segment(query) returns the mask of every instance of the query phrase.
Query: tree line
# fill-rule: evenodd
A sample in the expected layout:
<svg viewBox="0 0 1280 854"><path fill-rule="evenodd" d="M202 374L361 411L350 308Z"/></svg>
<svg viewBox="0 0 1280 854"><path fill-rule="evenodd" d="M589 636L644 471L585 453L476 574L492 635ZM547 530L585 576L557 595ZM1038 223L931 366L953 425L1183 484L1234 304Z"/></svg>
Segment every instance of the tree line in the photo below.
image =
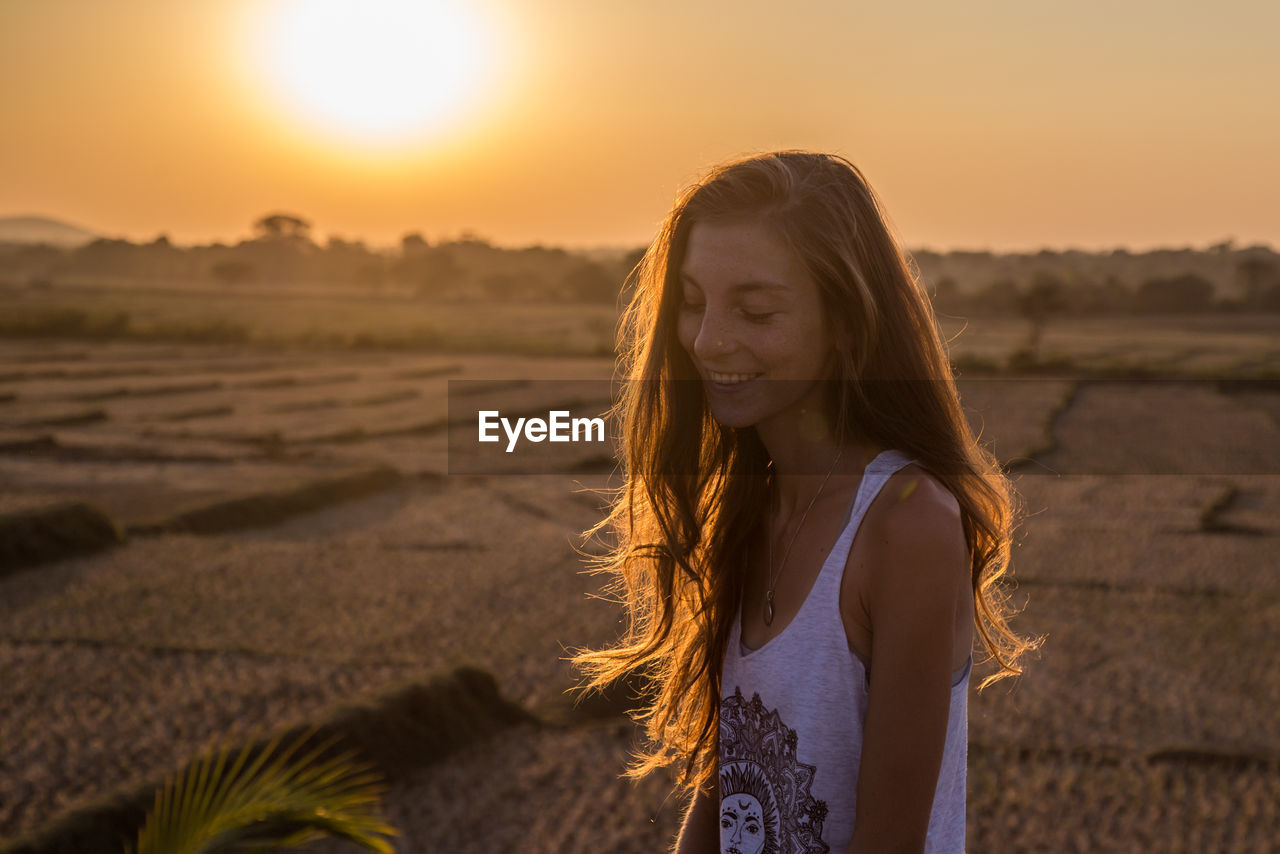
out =
<svg viewBox="0 0 1280 854"><path fill-rule="evenodd" d="M500 248L469 231L454 239L430 242L419 232L406 233L394 249L372 249L362 241L332 236L322 243L313 239L311 222L295 214L274 211L252 222L252 237L232 245L175 246L163 235L146 244L105 237L74 249L22 244L0 245L0 283L47 285L83 277L204 282L231 289L260 289L283 285L338 284L379 292L391 290L441 300L590 301L620 304L628 275L642 257L643 246L627 252L586 254L538 245L521 248ZM1125 314L1225 311L1280 311L1280 257L1265 246L1236 250L1226 242L1204 252L1181 250L1132 255L1120 249L1110 254L1042 251L1033 255L919 251L911 254L919 281L940 313L1024 316L1037 326L1058 315Z"/></svg>
<svg viewBox="0 0 1280 854"><path fill-rule="evenodd" d="M311 222L291 213L271 213L252 222L253 237L232 245L218 243L186 247L175 245L162 235L147 244L103 237L75 249L23 244L0 245L0 280L15 284L49 285L80 278L142 279L208 283L231 289L265 289L282 285L347 285L378 293L394 289L424 298L449 300L616 301L627 273L639 258L638 253L621 253L599 258L554 247L501 248L468 231L457 238L431 243L418 232L407 233L393 250L371 248L362 241L331 236L322 243L313 239Z"/></svg>

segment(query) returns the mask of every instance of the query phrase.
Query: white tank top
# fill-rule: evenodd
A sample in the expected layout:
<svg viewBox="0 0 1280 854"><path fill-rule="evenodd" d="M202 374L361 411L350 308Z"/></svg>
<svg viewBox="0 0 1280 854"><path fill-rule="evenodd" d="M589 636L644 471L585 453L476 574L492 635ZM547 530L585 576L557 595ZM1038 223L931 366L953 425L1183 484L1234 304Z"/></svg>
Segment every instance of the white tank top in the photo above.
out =
<svg viewBox="0 0 1280 854"><path fill-rule="evenodd" d="M841 580L853 540L866 510L892 474L914 461L898 450L887 450L868 464L852 504L848 521L795 618L779 634L759 649L751 650L741 642L741 613L734 622L723 661L719 738L721 854L840 854L848 846L854 831L857 787L869 686L869 664L849 648L839 606ZM951 703L943 758L932 807L925 850L931 854L963 852L965 843L968 684L973 662L972 652L966 664L952 675Z"/></svg>

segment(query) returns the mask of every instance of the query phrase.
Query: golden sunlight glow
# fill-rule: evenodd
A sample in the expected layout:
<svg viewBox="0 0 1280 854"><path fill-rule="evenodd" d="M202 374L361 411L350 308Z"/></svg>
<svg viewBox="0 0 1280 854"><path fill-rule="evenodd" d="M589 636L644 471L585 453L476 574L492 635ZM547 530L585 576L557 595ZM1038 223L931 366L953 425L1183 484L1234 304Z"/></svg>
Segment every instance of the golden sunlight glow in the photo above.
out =
<svg viewBox="0 0 1280 854"><path fill-rule="evenodd" d="M471 5L451 0L282 0L273 5L259 32L259 67L264 69L285 104L340 135L371 142L403 140L434 132L475 101L488 70L488 45Z"/></svg>

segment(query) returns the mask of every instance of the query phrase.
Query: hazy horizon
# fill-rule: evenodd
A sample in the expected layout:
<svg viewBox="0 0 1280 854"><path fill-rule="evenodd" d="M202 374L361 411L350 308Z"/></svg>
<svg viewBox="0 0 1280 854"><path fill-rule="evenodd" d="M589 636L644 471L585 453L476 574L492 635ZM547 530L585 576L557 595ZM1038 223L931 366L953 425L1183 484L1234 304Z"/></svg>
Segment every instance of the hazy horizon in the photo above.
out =
<svg viewBox="0 0 1280 854"><path fill-rule="evenodd" d="M1044 246L1004 249L976 246L939 247L907 243L907 249L914 251L927 251L943 254L955 252L990 252L997 255L1034 254L1041 251L1064 253L1073 251L1102 254L1121 249L1133 254L1163 251L1206 251L1219 243L1230 242L1236 250L1263 246L1273 252L1280 252L1274 244L1266 241L1241 242L1228 235L1221 239L1198 245L1154 245L1141 247L1114 245L1095 247L1065 246ZM61 218L27 211L12 214L0 213L0 222L11 219L41 219L93 233L102 238L127 240L139 245L151 242L163 235L175 245L183 247L208 246L216 243L231 245L254 238L251 229L245 228L241 234L194 241L175 240L172 235L162 230L149 235L133 236L93 228ZM473 235L498 248L518 249L537 245L577 252L610 251L629 251L644 247L648 241L620 244L579 244L542 241L506 243L476 231ZM378 250L399 249L400 238L383 243L371 241L358 234L338 233L327 234L312 228L312 240L322 246L331 236L364 243L368 248ZM430 244L437 244L461 239L470 228L432 235L419 232ZM400 236L413 233L415 229L406 229Z"/></svg>

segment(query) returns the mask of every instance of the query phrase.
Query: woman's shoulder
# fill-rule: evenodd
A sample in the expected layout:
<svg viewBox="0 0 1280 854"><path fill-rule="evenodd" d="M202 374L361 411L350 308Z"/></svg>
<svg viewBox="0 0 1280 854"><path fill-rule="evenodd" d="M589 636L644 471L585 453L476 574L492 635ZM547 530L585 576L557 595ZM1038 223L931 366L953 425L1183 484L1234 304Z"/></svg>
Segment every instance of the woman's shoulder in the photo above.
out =
<svg viewBox="0 0 1280 854"><path fill-rule="evenodd" d="M851 645L869 661L876 646L877 625L904 626L922 615L928 618L958 607L969 584L969 560L959 504L942 482L918 463L910 463L897 469L885 480L865 514L846 568L847 584L842 588L841 610ZM948 621L939 619L937 626L926 626L922 631L943 627Z"/></svg>
<svg viewBox="0 0 1280 854"><path fill-rule="evenodd" d="M944 522L949 519L960 520L961 514L959 502L942 481L917 462L910 462L900 468L890 476L881 491L892 498L885 502L885 512L900 522L920 522L927 521Z"/></svg>
<svg viewBox="0 0 1280 854"><path fill-rule="evenodd" d="M891 565L902 557L950 556L962 559L967 565L967 548L960 505L956 498L942 482L918 463L908 463L892 474L885 483L876 499L868 509L864 524L873 531L869 541L876 559L871 561L872 567Z"/></svg>

